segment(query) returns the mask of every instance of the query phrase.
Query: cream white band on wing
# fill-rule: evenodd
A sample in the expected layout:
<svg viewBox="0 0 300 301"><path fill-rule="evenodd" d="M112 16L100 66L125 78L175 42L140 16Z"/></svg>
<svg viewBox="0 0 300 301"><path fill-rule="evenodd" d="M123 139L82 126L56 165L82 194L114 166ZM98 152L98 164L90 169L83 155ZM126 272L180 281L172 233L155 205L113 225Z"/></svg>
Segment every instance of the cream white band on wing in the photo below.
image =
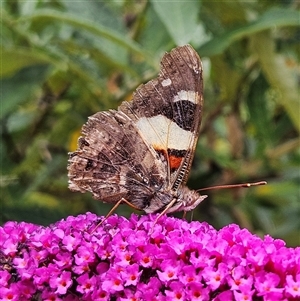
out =
<svg viewBox="0 0 300 301"><path fill-rule="evenodd" d="M189 101L193 103L196 103L198 100L198 93L194 91L188 91L182 90L178 92L177 95L174 96L173 101L175 102L185 100Z"/></svg>
<svg viewBox="0 0 300 301"><path fill-rule="evenodd" d="M154 145L162 148L163 149L186 149L189 147L193 134L191 131L188 131L181 128L174 122L163 115L159 115L151 117L143 117L139 119L136 123L137 127L145 139L150 145Z"/></svg>

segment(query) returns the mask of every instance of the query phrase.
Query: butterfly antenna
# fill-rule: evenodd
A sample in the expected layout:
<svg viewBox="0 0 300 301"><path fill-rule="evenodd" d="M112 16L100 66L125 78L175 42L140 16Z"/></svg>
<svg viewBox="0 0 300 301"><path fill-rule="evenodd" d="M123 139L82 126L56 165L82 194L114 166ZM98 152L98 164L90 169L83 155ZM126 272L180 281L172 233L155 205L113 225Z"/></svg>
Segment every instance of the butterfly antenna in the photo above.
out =
<svg viewBox="0 0 300 301"><path fill-rule="evenodd" d="M266 185L268 183L265 181L258 181L260 182L246 183L239 184L223 185L215 186L199 189L198 188L197 192L211 190L225 189L240 188L248 188L254 186Z"/></svg>

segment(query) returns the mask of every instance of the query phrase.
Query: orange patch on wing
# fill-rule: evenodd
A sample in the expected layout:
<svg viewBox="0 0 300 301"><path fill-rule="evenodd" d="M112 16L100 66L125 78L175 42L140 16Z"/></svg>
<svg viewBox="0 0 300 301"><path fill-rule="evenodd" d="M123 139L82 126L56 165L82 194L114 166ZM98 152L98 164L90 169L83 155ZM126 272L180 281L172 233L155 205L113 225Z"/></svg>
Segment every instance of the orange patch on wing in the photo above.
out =
<svg viewBox="0 0 300 301"><path fill-rule="evenodd" d="M169 158L169 164L171 169L175 170L179 168L183 159L183 157L179 157L172 155L170 155Z"/></svg>

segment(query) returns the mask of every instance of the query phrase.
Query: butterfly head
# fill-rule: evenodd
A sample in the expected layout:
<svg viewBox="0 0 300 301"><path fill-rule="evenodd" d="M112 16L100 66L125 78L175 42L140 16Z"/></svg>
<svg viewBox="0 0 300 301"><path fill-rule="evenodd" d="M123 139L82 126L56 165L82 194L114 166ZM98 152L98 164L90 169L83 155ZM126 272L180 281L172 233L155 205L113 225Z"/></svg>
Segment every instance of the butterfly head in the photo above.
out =
<svg viewBox="0 0 300 301"><path fill-rule="evenodd" d="M170 213L180 211L185 211L185 212L193 210L206 198L207 198L207 195L201 195L197 192L193 190L190 190L187 186L183 186L176 192L176 196L174 198L172 202L173 204L166 212L166 213Z"/></svg>

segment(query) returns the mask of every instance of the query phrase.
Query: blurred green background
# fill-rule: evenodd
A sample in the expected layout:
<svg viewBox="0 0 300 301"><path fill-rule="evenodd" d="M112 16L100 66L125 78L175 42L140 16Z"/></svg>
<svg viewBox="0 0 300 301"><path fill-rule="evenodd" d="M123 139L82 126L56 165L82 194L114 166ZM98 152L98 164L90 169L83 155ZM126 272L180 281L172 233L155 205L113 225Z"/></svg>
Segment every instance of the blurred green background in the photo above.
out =
<svg viewBox="0 0 300 301"><path fill-rule="evenodd" d="M162 54L179 45L191 43L202 58L204 67L205 105L201 132L188 184L190 188L197 189L214 185L266 180L268 185L245 189L211 191L208 198L194 211L194 219L208 222L217 228L234 222L259 235L269 234L285 240L290 247L300 245L300 154L299 146L300 118L299 84L300 78L299 58L300 18L298 1L149 1L105 1L21 0L23 1L1 1L2 24L1 83L1 223L11 220L24 221L47 225L65 217L89 211L105 216L111 206L93 200L90 194L72 193L67 188L67 153L75 150L81 127L89 115L101 110L116 108L124 98L129 100L136 87L157 75ZM133 210L123 204L116 212L129 216Z"/></svg>

